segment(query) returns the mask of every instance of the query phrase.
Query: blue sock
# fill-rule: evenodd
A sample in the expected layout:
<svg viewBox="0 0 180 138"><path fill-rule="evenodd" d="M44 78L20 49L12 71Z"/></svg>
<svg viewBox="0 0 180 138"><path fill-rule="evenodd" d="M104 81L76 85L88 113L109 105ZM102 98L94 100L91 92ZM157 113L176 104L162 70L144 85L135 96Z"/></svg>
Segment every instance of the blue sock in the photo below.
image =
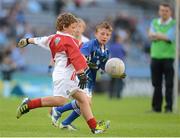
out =
<svg viewBox="0 0 180 138"><path fill-rule="evenodd" d="M62 123L63 125L67 125L71 124L74 120L80 116L80 114L79 114L75 111L73 111Z"/></svg>
<svg viewBox="0 0 180 138"><path fill-rule="evenodd" d="M71 103L69 103L65 104L66 105L55 107L57 108L55 109L61 113L65 112L66 111L74 109L73 108L73 107Z"/></svg>
<svg viewBox="0 0 180 138"><path fill-rule="evenodd" d="M66 105L56 107L56 110L60 112L61 113L65 112L66 111L78 108L78 107L75 100L71 101L70 103L64 104Z"/></svg>

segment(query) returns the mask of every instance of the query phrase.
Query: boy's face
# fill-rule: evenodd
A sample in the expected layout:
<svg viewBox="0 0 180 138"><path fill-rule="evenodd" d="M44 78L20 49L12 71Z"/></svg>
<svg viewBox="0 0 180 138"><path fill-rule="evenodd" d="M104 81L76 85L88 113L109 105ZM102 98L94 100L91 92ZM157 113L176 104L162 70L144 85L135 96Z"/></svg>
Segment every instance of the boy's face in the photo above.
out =
<svg viewBox="0 0 180 138"><path fill-rule="evenodd" d="M79 22L76 27L74 35L76 38L79 38L83 33L85 29L84 24L81 22Z"/></svg>
<svg viewBox="0 0 180 138"><path fill-rule="evenodd" d="M104 45L110 40L112 32L108 29L103 28L99 28L95 34L96 39L97 39L100 44Z"/></svg>
<svg viewBox="0 0 180 138"><path fill-rule="evenodd" d="M71 35L74 35L75 31L76 31L77 23L76 21L75 23L73 23L69 26L66 28L65 26L64 31L65 32Z"/></svg>

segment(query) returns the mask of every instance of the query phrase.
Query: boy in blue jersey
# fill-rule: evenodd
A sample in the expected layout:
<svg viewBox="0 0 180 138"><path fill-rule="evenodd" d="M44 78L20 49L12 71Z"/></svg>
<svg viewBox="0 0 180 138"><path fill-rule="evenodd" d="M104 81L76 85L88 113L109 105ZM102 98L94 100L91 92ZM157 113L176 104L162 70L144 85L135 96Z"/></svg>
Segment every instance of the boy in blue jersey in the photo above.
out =
<svg viewBox="0 0 180 138"><path fill-rule="evenodd" d="M96 79L96 74L99 69L100 69L104 70L105 66L105 64L107 61L109 57L109 53L107 48L106 47L107 42L110 40L112 32L112 28L110 24L106 22L102 22L96 26L95 35L95 39L90 40L90 41L83 44L80 50L81 50L81 52L87 59L87 63L88 61L89 68L86 73L87 73L89 79L88 81L88 85L86 89L86 93L88 96L89 103L91 104L92 91L93 92L94 91ZM74 99L72 102L63 106L58 107L54 107L52 110L52 121L55 126L59 126L57 122L62 113L69 110L73 110L73 112L61 123L59 127L62 128L66 128L70 130L76 130L76 128L70 124L74 121L74 120L80 116L80 111L76 101Z"/></svg>

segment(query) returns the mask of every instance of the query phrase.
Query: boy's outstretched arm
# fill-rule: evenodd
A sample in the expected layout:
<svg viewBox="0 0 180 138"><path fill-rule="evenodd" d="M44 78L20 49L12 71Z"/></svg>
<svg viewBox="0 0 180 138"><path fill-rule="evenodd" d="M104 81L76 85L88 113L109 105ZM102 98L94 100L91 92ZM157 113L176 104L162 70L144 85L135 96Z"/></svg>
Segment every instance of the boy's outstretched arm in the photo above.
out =
<svg viewBox="0 0 180 138"><path fill-rule="evenodd" d="M41 47L45 49L50 50L49 45L49 43L53 35L49 36L38 37L30 38L24 38L20 39L20 40L17 45L16 47L21 48L25 47L29 44L33 44Z"/></svg>
<svg viewBox="0 0 180 138"><path fill-rule="evenodd" d="M20 39L20 40L17 45L18 48L22 48L27 46L29 44L34 44L34 38L24 38Z"/></svg>

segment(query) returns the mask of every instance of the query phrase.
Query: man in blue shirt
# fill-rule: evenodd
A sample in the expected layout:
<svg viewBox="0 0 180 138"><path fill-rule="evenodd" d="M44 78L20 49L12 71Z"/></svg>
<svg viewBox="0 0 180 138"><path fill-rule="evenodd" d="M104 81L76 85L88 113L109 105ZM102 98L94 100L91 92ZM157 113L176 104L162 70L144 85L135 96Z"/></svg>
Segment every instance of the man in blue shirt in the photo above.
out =
<svg viewBox="0 0 180 138"><path fill-rule="evenodd" d="M116 33L114 37L114 40L112 44L109 49L110 57L111 58L118 58L124 61L125 61L126 53L126 52L122 43L123 43L122 40L122 36L121 38L120 34ZM122 91L124 87L124 82L122 78L111 78L110 85L111 86L109 92L109 98L114 98L112 97L121 98L122 94Z"/></svg>

